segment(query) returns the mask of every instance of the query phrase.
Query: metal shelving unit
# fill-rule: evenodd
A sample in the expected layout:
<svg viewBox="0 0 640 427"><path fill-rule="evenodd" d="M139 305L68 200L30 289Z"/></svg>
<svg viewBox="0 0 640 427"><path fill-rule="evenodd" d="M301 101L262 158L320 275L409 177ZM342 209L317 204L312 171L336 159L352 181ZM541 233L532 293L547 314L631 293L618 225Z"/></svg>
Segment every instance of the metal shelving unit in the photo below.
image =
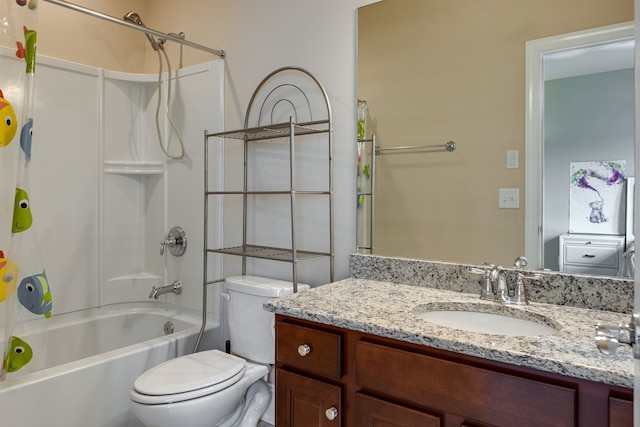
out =
<svg viewBox="0 0 640 427"><path fill-rule="evenodd" d="M358 208L356 216L356 227L357 233L356 237L357 245L357 252L361 254L373 254L375 249L375 231L374 227L375 221L375 182L376 160L375 154L376 146L376 136L375 134L369 139L358 139L357 142L365 144L364 153L368 158L367 164L369 165L369 178L370 182L362 188L360 188L360 181L363 171L358 170L358 184L356 190L356 199ZM361 206L362 199L367 200ZM359 209L363 209L362 213Z"/></svg>
<svg viewBox="0 0 640 427"><path fill-rule="evenodd" d="M325 90L316 78L307 71L298 67L283 67L269 74L256 88L249 104L245 117L245 125L244 129L214 133L205 133L205 225L204 235L208 237L208 197L218 195L241 195L243 199L243 221L242 244L230 247L218 248L209 248L205 238L205 267L207 263L207 256L212 253L242 256L242 274L246 274L246 258L257 258L292 263L292 273L293 291L297 292L298 272L297 274L298 261L319 257L329 257L329 270L330 281L334 280L333 192L332 173L332 125L330 104ZM291 232L291 247L275 247L252 244L248 242L247 230L249 210L248 205L248 197L266 197L275 195L288 195L290 204ZM278 190L251 190L248 185L249 157L249 148L250 144L267 142L283 138L289 139L289 188ZM244 174L243 191L208 191L208 147L212 139L224 143L229 139L242 141L244 145ZM297 141L302 136L326 134L328 178L327 187L321 190L300 190L296 188L296 158L295 154ZM328 198L328 247L326 251L315 251L303 250L298 247L296 216L297 204L305 201L295 200L298 195L309 197L318 196ZM251 127L248 122L258 112L257 121L261 122L267 108L270 118L274 115L272 110L283 103L292 106L294 111L288 122L260 124ZM290 74L311 82L311 87L317 90L324 105L318 106L312 104L310 99L314 99L297 85L290 83L279 84L273 88L266 87L268 82L272 86L277 79L283 79ZM310 117L319 110L327 114L321 120L313 120L297 123L295 118L302 114L298 111L299 106L286 97L278 98L278 91L291 95L292 90L294 95L303 100L303 107L308 108L307 113ZM260 97L264 97L258 111L254 104ZM223 279L207 281L205 268L205 284L218 283Z"/></svg>

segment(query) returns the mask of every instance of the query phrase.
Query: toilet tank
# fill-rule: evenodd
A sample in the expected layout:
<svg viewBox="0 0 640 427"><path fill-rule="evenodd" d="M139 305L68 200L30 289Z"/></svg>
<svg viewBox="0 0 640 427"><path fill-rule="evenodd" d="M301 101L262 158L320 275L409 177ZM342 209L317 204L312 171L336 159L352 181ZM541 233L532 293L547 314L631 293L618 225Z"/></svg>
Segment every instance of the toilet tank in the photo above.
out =
<svg viewBox="0 0 640 427"><path fill-rule="evenodd" d="M255 276L236 276L225 279L226 290L229 296L228 300L227 315L232 353L255 362L273 364L275 360L275 315L263 309L263 303L268 300L292 293L293 286L291 282ZM307 291L310 286L298 283L298 292Z"/></svg>

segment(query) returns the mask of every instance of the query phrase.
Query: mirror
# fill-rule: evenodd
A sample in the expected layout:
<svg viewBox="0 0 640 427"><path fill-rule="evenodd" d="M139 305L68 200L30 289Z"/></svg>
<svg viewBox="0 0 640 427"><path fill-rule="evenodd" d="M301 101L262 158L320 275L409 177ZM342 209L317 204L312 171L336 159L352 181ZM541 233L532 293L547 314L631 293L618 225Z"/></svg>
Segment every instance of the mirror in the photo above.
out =
<svg viewBox="0 0 640 427"><path fill-rule="evenodd" d="M377 145L384 147L411 146L443 146L448 140L456 143L455 151L435 149L393 151L375 156L375 174L357 180L365 195L375 177L374 197L358 197L358 214L367 209L370 198L375 200L373 227L375 254L477 264L487 262L510 266L518 255L528 254L537 268L543 268L543 256L529 255L532 242L527 221L535 210L542 221L542 197L531 202L529 161L533 157L525 147L526 85L525 45L527 41L633 20L633 0L611 3L597 1L542 2L417 0L386 0L358 9L358 95L367 105L365 141L375 135ZM506 190L503 202L513 202L517 208L499 208L501 189ZM565 165L567 181L556 184L569 192L569 165ZM370 159L371 142L361 157ZM368 231L359 220L359 233ZM606 157L587 160L620 160ZM533 240L542 246L536 232Z"/></svg>

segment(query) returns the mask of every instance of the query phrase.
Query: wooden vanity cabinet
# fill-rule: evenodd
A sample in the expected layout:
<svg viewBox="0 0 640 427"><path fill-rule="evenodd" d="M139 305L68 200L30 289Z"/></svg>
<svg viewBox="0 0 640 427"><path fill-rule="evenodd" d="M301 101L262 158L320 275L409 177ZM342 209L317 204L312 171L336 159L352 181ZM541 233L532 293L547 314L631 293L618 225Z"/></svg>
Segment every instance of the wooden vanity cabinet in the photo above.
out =
<svg viewBox="0 0 640 427"><path fill-rule="evenodd" d="M276 423L278 427L321 426L341 426L343 406L342 401L344 387L340 382L343 376L343 334L337 331L326 331L316 327L310 328L300 324L278 321L276 325Z"/></svg>
<svg viewBox="0 0 640 427"><path fill-rule="evenodd" d="M276 427L352 426L359 427L436 427L541 426L629 427L633 426L632 390L573 378L446 351L288 317L276 315ZM335 419L329 420L326 416L327 409L335 409Z"/></svg>
<svg viewBox="0 0 640 427"><path fill-rule="evenodd" d="M633 402L627 399L610 396L609 399L609 411L608 427L627 427L633 425Z"/></svg>
<svg viewBox="0 0 640 427"><path fill-rule="evenodd" d="M278 417L277 425L285 427L306 426L323 426L342 425L339 418L333 422L327 418L326 411L334 407L336 411L341 411L342 387L291 372L278 368L276 373L277 393L276 399L277 413L287 415Z"/></svg>

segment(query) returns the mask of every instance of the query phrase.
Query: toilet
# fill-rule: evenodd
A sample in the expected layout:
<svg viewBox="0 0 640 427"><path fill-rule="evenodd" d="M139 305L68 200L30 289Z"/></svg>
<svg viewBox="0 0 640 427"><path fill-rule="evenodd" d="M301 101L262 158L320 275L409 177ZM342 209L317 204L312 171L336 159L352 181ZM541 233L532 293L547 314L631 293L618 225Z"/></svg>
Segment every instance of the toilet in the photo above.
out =
<svg viewBox="0 0 640 427"><path fill-rule="evenodd" d="M261 419L274 425L273 388L266 381L275 357L275 315L262 309L264 301L292 293L292 283L256 276L235 276L225 280L226 291L221 295L228 300L227 315L232 355L215 349L178 357L164 362L150 369L137 378L130 392L131 410L139 421L149 427L174 427L180 425L192 427L255 427ZM298 284L298 292L310 289L308 285Z"/></svg>

